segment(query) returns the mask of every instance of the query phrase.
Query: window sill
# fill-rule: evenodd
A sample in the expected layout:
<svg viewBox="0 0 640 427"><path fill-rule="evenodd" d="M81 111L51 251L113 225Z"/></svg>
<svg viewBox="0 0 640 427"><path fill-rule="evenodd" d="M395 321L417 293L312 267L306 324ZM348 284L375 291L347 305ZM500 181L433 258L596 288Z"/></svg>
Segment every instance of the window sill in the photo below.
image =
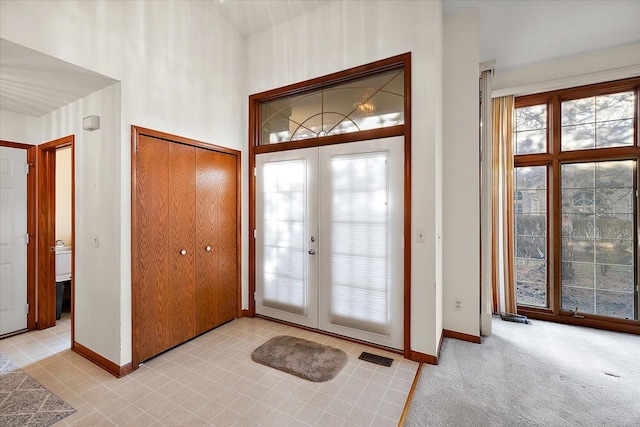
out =
<svg viewBox="0 0 640 427"><path fill-rule="evenodd" d="M576 318L572 316L571 312L565 311L555 314L549 309L542 309L530 307L518 306L518 313L526 316L531 319L541 320L573 325L633 334L640 335L640 321L623 319L605 318L601 316L596 316L585 314L583 318Z"/></svg>

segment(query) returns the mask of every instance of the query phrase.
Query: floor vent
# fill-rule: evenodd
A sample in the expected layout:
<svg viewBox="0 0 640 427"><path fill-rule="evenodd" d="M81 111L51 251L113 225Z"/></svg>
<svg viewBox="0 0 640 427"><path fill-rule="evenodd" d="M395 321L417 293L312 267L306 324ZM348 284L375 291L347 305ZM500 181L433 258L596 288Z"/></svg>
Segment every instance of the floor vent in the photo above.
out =
<svg viewBox="0 0 640 427"><path fill-rule="evenodd" d="M359 359L380 365L389 367L392 365L393 359L373 354L366 352L362 352L360 356L359 355Z"/></svg>

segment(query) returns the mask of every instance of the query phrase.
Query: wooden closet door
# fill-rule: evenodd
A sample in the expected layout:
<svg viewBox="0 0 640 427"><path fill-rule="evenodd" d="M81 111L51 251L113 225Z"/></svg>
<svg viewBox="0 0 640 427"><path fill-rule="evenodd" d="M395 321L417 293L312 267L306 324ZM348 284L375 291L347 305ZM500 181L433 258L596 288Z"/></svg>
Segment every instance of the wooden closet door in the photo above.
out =
<svg viewBox="0 0 640 427"><path fill-rule="evenodd" d="M235 156L198 148L196 156L196 300L196 327L198 335L236 317L237 297L235 287L237 275L237 263L230 267L228 259L236 257L236 191ZM226 285L232 276L234 284L233 295L229 295ZM233 167L229 168L229 157L232 161ZM228 220L229 216L233 216L233 223ZM224 230L229 226L231 230Z"/></svg>
<svg viewBox="0 0 640 427"><path fill-rule="evenodd" d="M220 324L233 319L237 316L238 279L240 275L237 256L238 250L238 241L237 206L237 158L231 155L223 154L219 158L217 179L218 185L218 197L219 203L215 206L218 223L216 234L219 272L218 283L218 312L217 323Z"/></svg>
<svg viewBox="0 0 640 427"><path fill-rule="evenodd" d="M166 141L141 135L137 143L136 156L136 222L137 240L135 241L133 266L136 270L136 280L132 289L132 303L134 312L133 337L134 364L139 363L167 349L170 344L170 330L165 319L169 319L172 302L167 294L168 259L166 250L169 240L167 230L169 223L169 145Z"/></svg>
<svg viewBox="0 0 640 427"><path fill-rule="evenodd" d="M170 343L169 348L193 338L196 334L195 273L196 248L195 243L196 230L195 225L195 210L196 190L195 183L196 147L175 143L167 143L169 147L169 186L168 227L165 233L169 234L168 244L166 248L169 264L166 293L169 301L169 311L168 325L170 332Z"/></svg>

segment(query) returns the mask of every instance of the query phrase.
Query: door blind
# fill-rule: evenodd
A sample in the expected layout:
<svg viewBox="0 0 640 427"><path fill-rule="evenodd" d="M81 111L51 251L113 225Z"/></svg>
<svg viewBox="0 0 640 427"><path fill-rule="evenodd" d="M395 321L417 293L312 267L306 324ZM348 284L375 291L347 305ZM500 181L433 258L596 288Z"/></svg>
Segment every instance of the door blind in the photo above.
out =
<svg viewBox="0 0 640 427"><path fill-rule="evenodd" d="M262 255L263 275L263 306L305 316L306 314L308 291L307 275L308 263L306 254L307 188L306 159L291 160L265 163L263 169L263 177L262 198L264 205L262 229L264 238Z"/></svg>
<svg viewBox="0 0 640 427"><path fill-rule="evenodd" d="M329 259L330 264L331 320L332 324L384 335L389 334L389 182L388 151L331 156L330 164L330 207L331 253Z"/></svg>

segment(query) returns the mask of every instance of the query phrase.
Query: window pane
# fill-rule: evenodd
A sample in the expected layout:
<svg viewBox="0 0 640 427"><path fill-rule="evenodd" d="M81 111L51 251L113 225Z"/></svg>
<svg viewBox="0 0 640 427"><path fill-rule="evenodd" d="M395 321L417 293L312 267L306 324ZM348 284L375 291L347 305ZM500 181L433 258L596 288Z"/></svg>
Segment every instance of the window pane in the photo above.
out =
<svg viewBox="0 0 640 427"><path fill-rule="evenodd" d="M389 295L390 291L389 274L389 185L388 151L371 153L342 155L331 157L330 193L331 255L329 259L331 300L331 324L353 328L384 335L388 334L389 322Z"/></svg>
<svg viewBox="0 0 640 427"><path fill-rule="evenodd" d="M579 124L581 125L562 126L562 150L566 151L573 150L591 149L595 147L595 124Z"/></svg>
<svg viewBox="0 0 640 427"><path fill-rule="evenodd" d="M562 126L561 147L563 151L624 146L632 146L634 142L634 122L633 117L634 93L632 91L620 93L586 98L562 102Z"/></svg>
<svg viewBox="0 0 640 427"><path fill-rule="evenodd" d="M545 166L537 166L535 167L519 167L515 169L514 217L515 221L515 248L516 292L517 304L522 305L547 307L547 238L546 205L547 191Z"/></svg>
<svg viewBox="0 0 640 427"><path fill-rule="evenodd" d="M615 94L600 96L596 97L596 117L598 122L626 119L632 119L634 115L633 113L634 103L634 96L633 92L625 92Z"/></svg>
<svg viewBox="0 0 640 427"><path fill-rule="evenodd" d="M562 165L562 271L562 309L574 311L577 306L578 312L624 318L633 317L635 279L633 273L635 264L634 253L634 232L635 228L634 199L635 189L633 179L634 161L611 161Z"/></svg>
<svg viewBox="0 0 640 427"><path fill-rule="evenodd" d="M339 134L399 125L404 123L404 70L392 70L344 83L322 88L310 93L280 98L261 103L261 134L260 145L272 144Z"/></svg>
<svg viewBox="0 0 640 427"><path fill-rule="evenodd" d="M274 162L265 164L263 169L264 177L263 193L264 207L263 223L258 225L264 230L263 255L263 302L264 306L301 315L305 314L307 301L307 277L306 234L306 196L307 192L306 171L307 165L304 159Z"/></svg>
<svg viewBox="0 0 640 427"><path fill-rule="evenodd" d="M514 150L516 155L539 153L543 153L547 151L546 129L547 117L547 109L546 105L538 105L529 107L519 108L515 110L515 135L514 140L515 148Z"/></svg>
<svg viewBox="0 0 640 427"><path fill-rule="evenodd" d="M574 125L578 124L591 123L595 123L595 100L594 96L589 98L579 99L578 100L566 101L562 103L562 126Z"/></svg>
<svg viewBox="0 0 640 427"><path fill-rule="evenodd" d="M625 120L613 121L601 123L598 123L596 129L596 148L602 148L620 146L626 146L633 145L633 119L627 119Z"/></svg>

